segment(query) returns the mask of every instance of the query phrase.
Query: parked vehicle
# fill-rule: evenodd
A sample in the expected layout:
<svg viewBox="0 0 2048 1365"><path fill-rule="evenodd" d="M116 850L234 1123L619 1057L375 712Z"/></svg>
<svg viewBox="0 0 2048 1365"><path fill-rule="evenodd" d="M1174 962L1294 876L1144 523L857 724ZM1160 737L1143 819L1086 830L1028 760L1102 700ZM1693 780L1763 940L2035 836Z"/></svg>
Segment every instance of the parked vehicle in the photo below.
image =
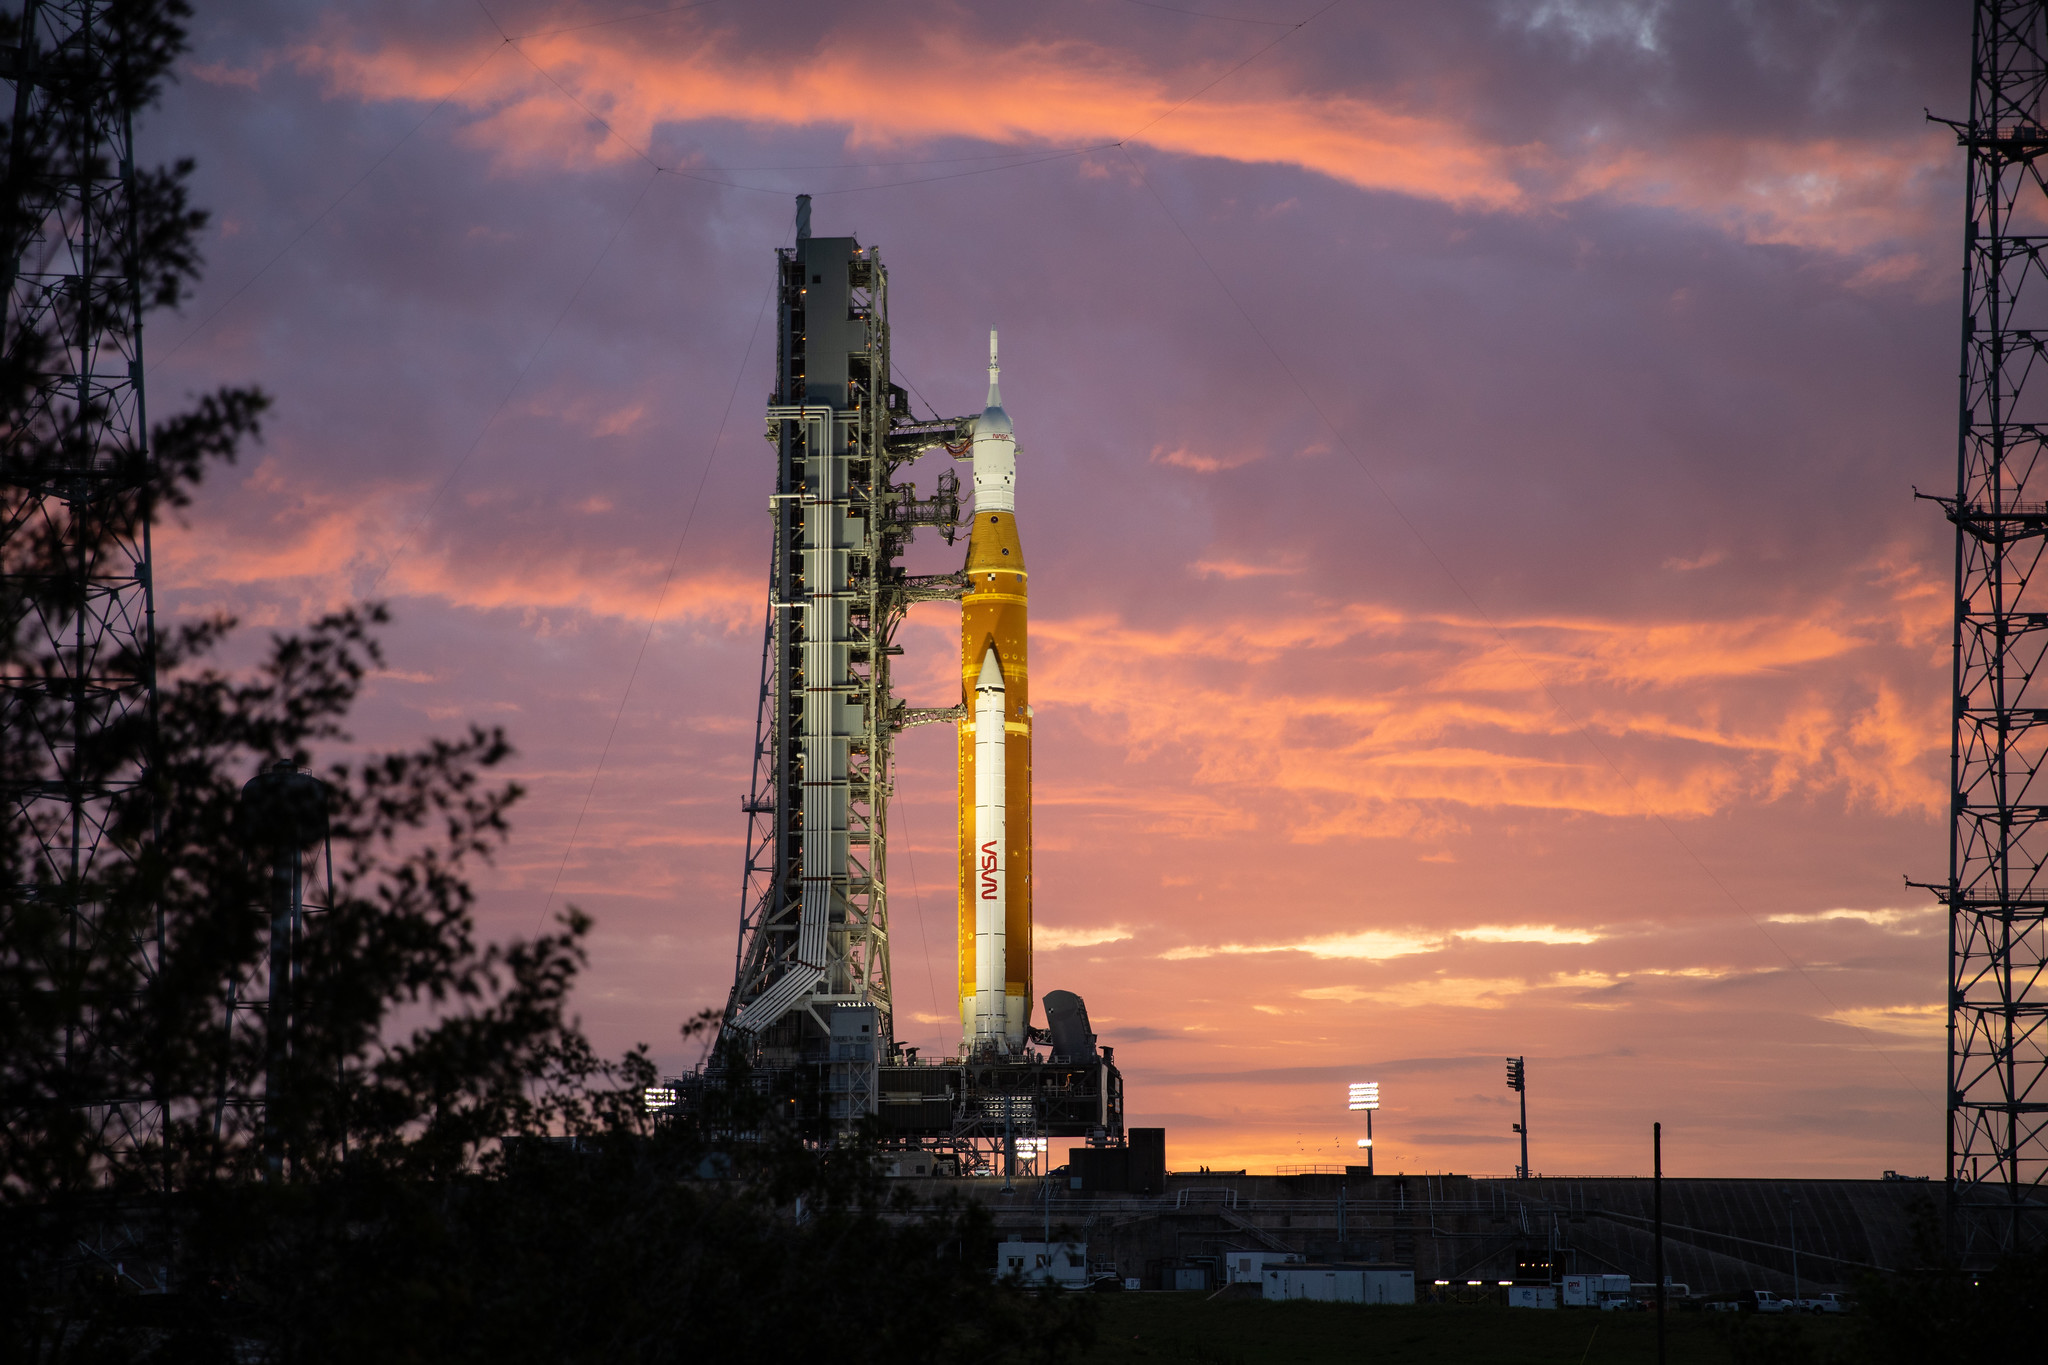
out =
<svg viewBox="0 0 2048 1365"><path fill-rule="evenodd" d="M1616 1311L1630 1307L1631 1280L1627 1275L1607 1274L1568 1275L1563 1278L1562 1301L1565 1307L1590 1307L1610 1311Z"/></svg>
<svg viewBox="0 0 2048 1365"><path fill-rule="evenodd" d="M1754 1290L1754 1311L1761 1313L1780 1313L1796 1311L1798 1301L1782 1298L1771 1291Z"/></svg>
<svg viewBox="0 0 2048 1365"><path fill-rule="evenodd" d="M1797 1301L1801 1311L1813 1313L1831 1313L1838 1314L1847 1311L1847 1302L1840 1296L1833 1293L1826 1293L1815 1297L1805 1298Z"/></svg>

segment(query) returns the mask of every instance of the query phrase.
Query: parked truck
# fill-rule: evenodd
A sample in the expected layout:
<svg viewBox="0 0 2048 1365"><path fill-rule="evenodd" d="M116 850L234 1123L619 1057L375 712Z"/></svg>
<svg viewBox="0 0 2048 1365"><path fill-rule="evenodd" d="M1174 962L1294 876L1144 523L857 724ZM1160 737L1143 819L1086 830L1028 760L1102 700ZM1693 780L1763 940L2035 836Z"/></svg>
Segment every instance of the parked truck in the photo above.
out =
<svg viewBox="0 0 2048 1365"><path fill-rule="evenodd" d="M1613 1311L1625 1309L1631 1306L1631 1279L1625 1274L1599 1274L1595 1275L1567 1275L1563 1277L1562 1300L1565 1307L1585 1307Z"/></svg>

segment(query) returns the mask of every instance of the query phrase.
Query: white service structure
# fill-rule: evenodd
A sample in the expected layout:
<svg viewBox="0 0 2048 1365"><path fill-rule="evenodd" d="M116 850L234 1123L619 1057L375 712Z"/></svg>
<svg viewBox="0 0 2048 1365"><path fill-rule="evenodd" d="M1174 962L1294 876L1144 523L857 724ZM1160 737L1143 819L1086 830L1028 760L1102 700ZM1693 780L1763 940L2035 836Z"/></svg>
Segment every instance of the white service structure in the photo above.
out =
<svg viewBox="0 0 2048 1365"><path fill-rule="evenodd" d="M1270 1266L1300 1263L1305 1259L1300 1254L1269 1251L1231 1251L1225 1259L1226 1283L1263 1283L1264 1271Z"/></svg>
<svg viewBox="0 0 2048 1365"><path fill-rule="evenodd" d="M1413 1270L1382 1267L1338 1267L1298 1264L1267 1265L1263 1273L1263 1298L1268 1301L1298 1300L1413 1305L1415 1301Z"/></svg>
<svg viewBox="0 0 2048 1365"><path fill-rule="evenodd" d="M1015 1275L1027 1283L1045 1283L1064 1288L1085 1288L1088 1283L1087 1243L1083 1242L1006 1241L998 1244L995 1272L998 1278Z"/></svg>

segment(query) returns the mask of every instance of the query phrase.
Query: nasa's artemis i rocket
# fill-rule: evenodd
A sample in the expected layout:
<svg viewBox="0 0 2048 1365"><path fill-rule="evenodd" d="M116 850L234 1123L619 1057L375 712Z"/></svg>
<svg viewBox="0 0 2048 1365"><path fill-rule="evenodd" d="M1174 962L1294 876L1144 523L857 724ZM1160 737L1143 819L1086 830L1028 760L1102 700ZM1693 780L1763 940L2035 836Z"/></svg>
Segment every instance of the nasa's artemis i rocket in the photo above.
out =
<svg viewBox="0 0 2048 1365"><path fill-rule="evenodd" d="M988 397L972 434L973 513L966 558L960 658L964 716L959 732L959 993L965 1054L1020 1055L1026 1046L1032 1002L1032 874L1031 737L1027 651L1027 573L1015 516L1016 454L1013 424L1001 404L996 333L991 330Z"/></svg>

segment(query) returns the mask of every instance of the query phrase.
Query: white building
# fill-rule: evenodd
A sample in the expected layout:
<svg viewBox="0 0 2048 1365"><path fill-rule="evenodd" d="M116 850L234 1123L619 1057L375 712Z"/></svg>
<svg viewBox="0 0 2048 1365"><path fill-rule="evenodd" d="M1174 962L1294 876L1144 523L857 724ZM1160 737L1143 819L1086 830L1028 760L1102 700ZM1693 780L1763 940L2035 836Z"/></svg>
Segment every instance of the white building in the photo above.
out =
<svg viewBox="0 0 2048 1365"><path fill-rule="evenodd" d="M1062 1287L1085 1288L1089 1281L1086 1242L1041 1242L1007 1241L998 1244L995 1270L998 1277L1015 1275L1027 1282L1045 1282Z"/></svg>
<svg viewBox="0 0 2048 1365"><path fill-rule="evenodd" d="M1224 1259L1227 1283L1262 1283L1265 1270L1269 1265L1299 1263L1303 1259L1299 1254L1268 1251L1230 1251Z"/></svg>
<svg viewBox="0 0 2048 1365"><path fill-rule="evenodd" d="M1412 1305L1415 1301L1413 1270L1378 1267L1336 1267L1293 1264L1268 1265L1263 1272L1263 1298L1269 1301L1300 1300Z"/></svg>

